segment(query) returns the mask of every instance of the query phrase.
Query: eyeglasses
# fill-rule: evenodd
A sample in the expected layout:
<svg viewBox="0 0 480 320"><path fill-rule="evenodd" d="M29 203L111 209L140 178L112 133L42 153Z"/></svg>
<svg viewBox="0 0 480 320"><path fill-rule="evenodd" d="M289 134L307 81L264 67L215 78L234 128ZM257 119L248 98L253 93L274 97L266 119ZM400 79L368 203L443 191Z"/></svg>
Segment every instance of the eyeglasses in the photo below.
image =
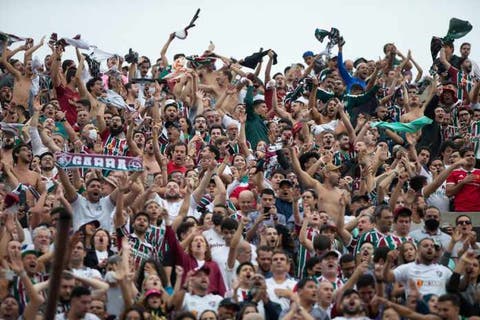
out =
<svg viewBox="0 0 480 320"><path fill-rule="evenodd" d="M472 223L471 221L467 220L463 220L461 221L457 221L457 225L471 225Z"/></svg>

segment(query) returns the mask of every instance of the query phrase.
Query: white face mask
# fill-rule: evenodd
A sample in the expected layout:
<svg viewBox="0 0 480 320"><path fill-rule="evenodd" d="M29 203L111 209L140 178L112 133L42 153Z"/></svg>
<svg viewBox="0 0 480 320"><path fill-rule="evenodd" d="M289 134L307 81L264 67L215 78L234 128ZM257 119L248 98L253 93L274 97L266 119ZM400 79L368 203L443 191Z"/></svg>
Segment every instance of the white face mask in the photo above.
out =
<svg viewBox="0 0 480 320"><path fill-rule="evenodd" d="M91 129L90 131L89 129L88 136L91 140L95 140L96 142L97 138L97 135L98 137L97 131L93 129Z"/></svg>

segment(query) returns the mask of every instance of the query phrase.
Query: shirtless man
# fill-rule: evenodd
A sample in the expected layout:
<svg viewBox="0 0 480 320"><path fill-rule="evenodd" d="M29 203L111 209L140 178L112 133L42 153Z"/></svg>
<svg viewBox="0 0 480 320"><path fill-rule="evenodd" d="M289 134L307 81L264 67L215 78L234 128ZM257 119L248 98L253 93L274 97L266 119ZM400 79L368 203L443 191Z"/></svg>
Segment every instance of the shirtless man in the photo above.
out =
<svg viewBox="0 0 480 320"><path fill-rule="evenodd" d="M429 86L429 93L427 98L423 105L420 105L421 102L417 94L410 91L411 93L409 104L409 111L405 114L401 116L401 122L408 123L423 116L424 116L424 112L426 108L430 102L437 91L437 82L436 78L432 80Z"/></svg>
<svg viewBox="0 0 480 320"><path fill-rule="evenodd" d="M11 51L7 49L3 51L0 61L13 76L15 81L14 82L13 95L12 102L17 105L21 105L28 109L28 104L30 93L30 89L32 84L32 80L34 76L32 68L32 59L31 59L33 52L42 46L44 42L44 38L43 37L39 44L33 46L33 41L29 43L28 39L26 44L20 48L26 50L24 59L25 65L24 71L23 73L10 64L9 59L13 55Z"/></svg>
<svg viewBox="0 0 480 320"><path fill-rule="evenodd" d="M20 144L15 147L12 154L14 165L13 169L13 173L16 178L18 182L24 185L33 187L41 195L45 190L45 185L42 179L40 174L34 171L30 170L29 166L32 160L32 151L26 144ZM31 191L27 193L27 203L31 208L34 204L33 195Z"/></svg>
<svg viewBox="0 0 480 320"><path fill-rule="evenodd" d="M317 209L327 212L335 222L343 209L339 204L343 194L348 204L350 200L349 194L338 188L338 185L340 177L340 167L337 167L330 163L325 165L324 174L325 178L323 183L320 182L312 177L301 168L298 158L298 154L295 148L291 148L292 155L292 166L294 171L298 176L300 181L307 187L314 188L319 196L318 200L319 208Z"/></svg>

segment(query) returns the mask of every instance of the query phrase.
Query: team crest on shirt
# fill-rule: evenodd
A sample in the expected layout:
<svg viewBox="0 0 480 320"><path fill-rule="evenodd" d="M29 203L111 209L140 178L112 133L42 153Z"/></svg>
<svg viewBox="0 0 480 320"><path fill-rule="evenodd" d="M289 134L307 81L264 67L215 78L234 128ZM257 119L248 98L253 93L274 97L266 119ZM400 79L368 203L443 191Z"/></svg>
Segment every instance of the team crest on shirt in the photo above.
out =
<svg viewBox="0 0 480 320"><path fill-rule="evenodd" d="M418 288L422 287L424 282L422 281L424 280L418 279L416 282L416 284Z"/></svg>
<svg viewBox="0 0 480 320"><path fill-rule="evenodd" d="M438 277L442 277L443 273L442 271L436 271Z"/></svg>

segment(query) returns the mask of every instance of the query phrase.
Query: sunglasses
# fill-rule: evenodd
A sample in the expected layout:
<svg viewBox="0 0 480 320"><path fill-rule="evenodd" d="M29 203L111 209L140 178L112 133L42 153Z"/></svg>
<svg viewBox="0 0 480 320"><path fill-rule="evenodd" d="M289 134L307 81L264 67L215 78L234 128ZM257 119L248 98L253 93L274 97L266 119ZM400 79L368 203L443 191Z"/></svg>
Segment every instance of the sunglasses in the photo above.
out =
<svg viewBox="0 0 480 320"><path fill-rule="evenodd" d="M462 220L464 221L459 221L458 220L457 225L471 225L472 223L472 222L468 220Z"/></svg>

